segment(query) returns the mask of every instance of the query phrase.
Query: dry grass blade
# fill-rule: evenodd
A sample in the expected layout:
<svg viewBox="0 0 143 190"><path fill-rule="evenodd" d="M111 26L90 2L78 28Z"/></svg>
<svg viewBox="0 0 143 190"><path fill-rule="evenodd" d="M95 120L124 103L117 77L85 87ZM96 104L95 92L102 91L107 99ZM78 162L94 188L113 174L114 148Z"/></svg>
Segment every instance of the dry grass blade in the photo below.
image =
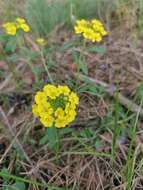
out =
<svg viewBox="0 0 143 190"><path fill-rule="evenodd" d="M7 76L5 80L1 83L0 87L0 91L1 90L8 84L12 77L13 75L11 74L13 73L9 74L9 76ZM20 68L21 70L22 65L23 67L23 61L20 65L19 63L17 67L16 66L16 70L17 72Z"/></svg>
<svg viewBox="0 0 143 190"><path fill-rule="evenodd" d="M13 145L20 134L23 129L23 126L17 133L11 143L8 147L5 152L2 156L0 160L0 165L10 150Z"/></svg>
<svg viewBox="0 0 143 190"><path fill-rule="evenodd" d="M18 146L22 152L25 158L28 162L29 163L31 164L32 162L29 157L25 151L23 147L16 136L15 135L14 129L10 126L12 125L10 124L8 119L6 115L1 106L0 107L0 112L4 121L5 125L13 138L15 138L15 141Z"/></svg>

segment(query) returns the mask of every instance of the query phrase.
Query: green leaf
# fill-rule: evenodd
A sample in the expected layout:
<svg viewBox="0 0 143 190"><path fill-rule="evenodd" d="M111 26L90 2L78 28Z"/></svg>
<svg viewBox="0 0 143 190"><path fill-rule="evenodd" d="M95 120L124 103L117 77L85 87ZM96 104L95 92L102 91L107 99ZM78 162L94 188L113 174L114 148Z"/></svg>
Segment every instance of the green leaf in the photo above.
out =
<svg viewBox="0 0 143 190"><path fill-rule="evenodd" d="M8 40L5 46L5 51L8 53L14 52L16 48L16 37L13 37L9 38L9 42Z"/></svg>
<svg viewBox="0 0 143 190"><path fill-rule="evenodd" d="M26 190L26 186L24 182L20 182L16 181L11 187L12 187L12 190Z"/></svg>
<svg viewBox="0 0 143 190"><path fill-rule="evenodd" d="M96 86L93 86L89 84L84 86L80 89L81 94L82 93L85 93L86 92L93 95L97 95L98 94L98 90Z"/></svg>
<svg viewBox="0 0 143 190"><path fill-rule="evenodd" d="M37 66L36 65L33 69L33 73L36 75L40 75L42 73L43 69Z"/></svg>
<svg viewBox="0 0 143 190"><path fill-rule="evenodd" d="M88 48L88 51L92 53L94 53L105 54L106 52L106 48L104 47L100 47L95 46Z"/></svg>
<svg viewBox="0 0 143 190"><path fill-rule="evenodd" d="M30 50L30 49L26 47L22 47L22 49L21 53L23 57L28 58L28 60L32 61L34 59L40 56L40 53L38 52L34 52L36 51Z"/></svg>
<svg viewBox="0 0 143 190"><path fill-rule="evenodd" d="M54 127L49 127L51 128L48 128L46 132L49 137L49 145L48 143L49 148L52 148L50 149L55 148L56 142L57 144L56 140L57 138L56 137L56 132L57 134L56 130L59 130Z"/></svg>
<svg viewBox="0 0 143 190"><path fill-rule="evenodd" d="M80 136L85 138L89 138L93 136L94 132L92 129L85 129L80 132Z"/></svg>
<svg viewBox="0 0 143 190"><path fill-rule="evenodd" d="M8 42L8 36L5 34L0 34L0 42L5 43L6 43L7 40Z"/></svg>
<svg viewBox="0 0 143 190"><path fill-rule="evenodd" d="M9 62L13 62L17 61L18 57L19 56L15 53L13 54L7 58Z"/></svg>
<svg viewBox="0 0 143 190"><path fill-rule="evenodd" d="M51 128L47 128L45 132L45 134L40 141L40 145L44 145L44 144L48 143L48 147L52 149L53 148L55 148L56 140L56 130L58 130L54 127L49 127Z"/></svg>
<svg viewBox="0 0 143 190"><path fill-rule="evenodd" d="M66 50L71 48L74 44L73 42L68 42L64 43L62 47L61 46L60 51L64 51L62 52L66 51Z"/></svg>
<svg viewBox="0 0 143 190"><path fill-rule="evenodd" d="M78 63L80 67L80 69L84 74L88 75L88 68L87 64L83 61L79 60L79 63Z"/></svg>
<svg viewBox="0 0 143 190"><path fill-rule="evenodd" d="M143 83L141 83L138 88L137 92L139 97L143 97Z"/></svg>
<svg viewBox="0 0 143 190"><path fill-rule="evenodd" d="M85 76L82 80L85 82L85 85L80 88L79 92L83 93L84 92L85 93L86 92L92 95L94 95L98 97L103 97L106 93L105 87L104 87L97 85L93 84L88 78L88 77Z"/></svg>
<svg viewBox="0 0 143 190"><path fill-rule="evenodd" d="M9 173L8 169L4 167L1 171L3 173L7 175L9 175ZM5 176L2 177L4 181L8 181L7 177L3 177Z"/></svg>
<svg viewBox="0 0 143 190"><path fill-rule="evenodd" d="M60 131L60 135L62 135L62 136L73 132L73 129L71 128L62 128Z"/></svg>
<svg viewBox="0 0 143 190"><path fill-rule="evenodd" d="M49 139L49 136L47 134L43 136L40 140L40 145L43 145L47 143Z"/></svg>
<svg viewBox="0 0 143 190"><path fill-rule="evenodd" d="M95 147L98 149L102 146L102 144L101 140L97 139L95 143Z"/></svg>
<svg viewBox="0 0 143 190"><path fill-rule="evenodd" d="M97 87L96 86L92 86L90 84L88 89L89 91L92 95L97 95L98 93Z"/></svg>

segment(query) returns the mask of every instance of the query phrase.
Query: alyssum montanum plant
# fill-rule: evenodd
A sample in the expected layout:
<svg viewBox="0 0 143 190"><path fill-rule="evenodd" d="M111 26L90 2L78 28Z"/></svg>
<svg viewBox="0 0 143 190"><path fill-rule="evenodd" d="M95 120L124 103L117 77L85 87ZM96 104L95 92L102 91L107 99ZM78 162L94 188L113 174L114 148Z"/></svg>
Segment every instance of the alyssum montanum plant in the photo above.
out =
<svg viewBox="0 0 143 190"><path fill-rule="evenodd" d="M93 42L100 42L102 40L103 36L107 35L107 31L105 30L103 25L99 20L95 19L90 20L90 21L82 19L81 20L77 20L75 25L74 28L76 34L81 34L84 38Z"/></svg>
<svg viewBox="0 0 143 190"><path fill-rule="evenodd" d="M32 107L32 111L35 116L39 118L40 118L41 123L46 127L50 127L54 126L57 128L61 128L65 127L75 119L76 113L76 108L79 103L79 99L76 93L71 91L68 86L60 86L62 85L55 86L50 84L46 84L48 85L45 85L42 91L38 91L35 96L34 101L35 99L35 102Z"/></svg>

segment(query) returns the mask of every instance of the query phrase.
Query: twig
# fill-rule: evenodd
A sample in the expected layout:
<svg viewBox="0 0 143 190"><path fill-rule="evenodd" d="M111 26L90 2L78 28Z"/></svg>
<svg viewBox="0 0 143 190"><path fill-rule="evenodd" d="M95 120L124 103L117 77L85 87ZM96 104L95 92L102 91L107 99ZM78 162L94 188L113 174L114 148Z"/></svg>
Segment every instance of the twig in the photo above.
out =
<svg viewBox="0 0 143 190"><path fill-rule="evenodd" d="M90 77L80 74L79 79L81 79L83 81L87 80L87 81L91 82L96 85L99 85L105 88L106 92L108 92L110 96L116 97L114 96L116 96L115 93L117 89L116 86L112 85L110 85L106 83ZM143 109L139 108L141 107L135 103L131 100L130 100L124 96L119 92L118 94L118 98L119 102L129 110L133 112L138 113L139 109L140 111L139 115L143 117Z"/></svg>

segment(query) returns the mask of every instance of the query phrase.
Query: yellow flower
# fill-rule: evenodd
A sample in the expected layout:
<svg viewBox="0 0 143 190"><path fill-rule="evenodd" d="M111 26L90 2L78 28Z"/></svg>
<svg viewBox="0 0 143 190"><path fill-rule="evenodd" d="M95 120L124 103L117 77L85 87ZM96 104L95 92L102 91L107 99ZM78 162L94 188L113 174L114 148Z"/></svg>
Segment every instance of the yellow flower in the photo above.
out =
<svg viewBox="0 0 143 190"><path fill-rule="evenodd" d="M70 91L70 89L66 86L60 86L59 84L58 89L59 94L62 94L66 96L69 95Z"/></svg>
<svg viewBox="0 0 143 190"><path fill-rule="evenodd" d="M56 111L55 112L55 116L60 118L64 117L64 113L63 109L59 107L59 109L58 107Z"/></svg>
<svg viewBox="0 0 143 190"><path fill-rule="evenodd" d="M25 32L29 32L30 30L29 24L28 26L26 23L22 23L24 24L20 24L19 27L21 29Z"/></svg>
<svg viewBox="0 0 143 190"><path fill-rule="evenodd" d="M33 114L37 117L39 116L39 111L38 113L37 105L35 104L32 105L32 110Z"/></svg>
<svg viewBox="0 0 143 190"><path fill-rule="evenodd" d="M51 116L47 115L47 117L41 117L40 120L42 124L46 127L52 127L54 120L55 119Z"/></svg>
<svg viewBox="0 0 143 190"><path fill-rule="evenodd" d="M66 115L70 110L71 108L71 104L69 103L67 103L65 107L65 111Z"/></svg>
<svg viewBox="0 0 143 190"><path fill-rule="evenodd" d="M39 45L44 46L46 43L44 38L37 38L36 41Z"/></svg>
<svg viewBox="0 0 143 190"><path fill-rule="evenodd" d="M98 26L99 27L103 27L103 25L99 20L95 19L94 19L92 20L91 21L92 25Z"/></svg>
<svg viewBox="0 0 143 190"><path fill-rule="evenodd" d="M77 20L76 22L76 26L75 24L74 29L76 34L81 34L84 38L93 42L99 42L101 41L103 36L107 35L107 31L105 30L103 25L99 20L95 19L91 20L92 21L87 21L83 19L81 20Z"/></svg>
<svg viewBox="0 0 143 190"><path fill-rule="evenodd" d="M74 120L76 115L76 114L75 110L70 110L69 114L67 116L67 121L70 122Z"/></svg>
<svg viewBox="0 0 143 190"><path fill-rule="evenodd" d="M46 101L46 94L44 92L38 91L35 96L35 100L36 104L45 103Z"/></svg>
<svg viewBox="0 0 143 190"><path fill-rule="evenodd" d="M11 22L6 22L8 23L3 24L3 28L4 28L7 34L12 35L16 35L17 28L16 27L15 23Z"/></svg>
<svg viewBox="0 0 143 190"><path fill-rule="evenodd" d="M46 108L44 104L39 104L41 105L37 105L37 110L38 112L40 117L46 117L48 115L52 115L53 113L53 108L49 107L50 108Z"/></svg>
<svg viewBox="0 0 143 190"><path fill-rule="evenodd" d="M55 86L50 84L46 84L48 85L45 85L42 91L38 91L35 96L34 101L35 99L35 102L32 107L32 111L34 115L34 116L39 117L40 120L42 124L46 127L50 127L54 125L54 126L58 128L65 127L75 119L76 115L76 108L79 102L79 98L78 98L77 94L71 91L68 86L64 86L58 85L60 86Z"/></svg>
<svg viewBox="0 0 143 190"><path fill-rule="evenodd" d="M80 19L82 20L77 20L76 23L78 25L84 27L88 26L90 24L89 21L84 20L86 19Z"/></svg>
<svg viewBox="0 0 143 190"><path fill-rule="evenodd" d="M76 34L81 34L83 31L83 27L81 27L75 26L74 29Z"/></svg>
<svg viewBox="0 0 143 190"><path fill-rule="evenodd" d="M79 99L76 93L72 92L71 93L69 96L69 102L73 104L78 105L79 103Z"/></svg>
<svg viewBox="0 0 143 190"><path fill-rule="evenodd" d="M89 28L87 28L85 29L83 34L84 38L88 39L92 39L92 37L94 34L94 33L93 29Z"/></svg>
<svg viewBox="0 0 143 190"><path fill-rule="evenodd" d="M16 22L19 24L24 24L26 22L25 19L18 17L17 19L16 17Z"/></svg>
<svg viewBox="0 0 143 190"><path fill-rule="evenodd" d="M63 118L57 118L55 121L55 125L57 128L61 128L66 126L66 124Z"/></svg>
<svg viewBox="0 0 143 190"><path fill-rule="evenodd" d="M50 84L46 85L45 86L43 89L46 95L52 99L56 99L57 95L58 97L58 92L56 87L53 85L48 85Z"/></svg>

